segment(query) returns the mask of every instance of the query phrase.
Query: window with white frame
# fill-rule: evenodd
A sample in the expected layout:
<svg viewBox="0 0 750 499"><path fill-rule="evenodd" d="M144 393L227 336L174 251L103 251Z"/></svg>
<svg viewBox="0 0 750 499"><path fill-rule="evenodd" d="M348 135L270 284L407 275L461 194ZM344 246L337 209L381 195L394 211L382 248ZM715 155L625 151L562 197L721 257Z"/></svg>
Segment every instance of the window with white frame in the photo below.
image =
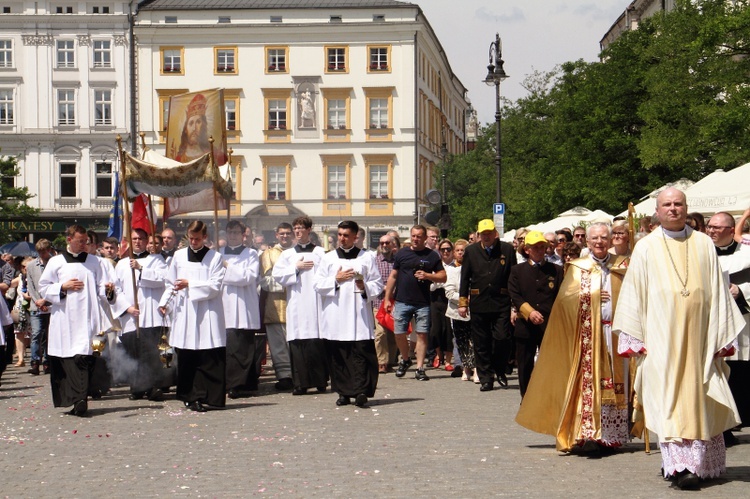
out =
<svg viewBox="0 0 750 499"><path fill-rule="evenodd" d="M73 40L59 40L56 42L57 56L57 68L75 68L75 44Z"/></svg>
<svg viewBox="0 0 750 499"><path fill-rule="evenodd" d="M75 90L71 89L58 89L58 125L76 125L75 114Z"/></svg>
<svg viewBox="0 0 750 499"><path fill-rule="evenodd" d="M372 71L386 71L389 69L388 62L388 47L370 47L370 62L369 69Z"/></svg>
<svg viewBox="0 0 750 499"><path fill-rule="evenodd" d="M163 73L181 73L182 71L181 63L182 55L182 50L178 48L176 49L163 49Z"/></svg>
<svg viewBox="0 0 750 499"><path fill-rule="evenodd" d="M13 51L12 40L0 40L0 67L5 68L13 68Z"/></svg>
<svg viewBox="0 0 750 499"><path fill-rule="evenodd" d="M370 128L388 128L388 98L371 98L369 101L370 105L369 109L370 119Z"/></svg>
<svg viewBox="0 0 750 499"><path fill-rule="evenodd" d="M216 73L236 73L236 48L216 48Z"/></svg>
<svg viewBox="0 0 750 499"><path fill-rule="evenodd" d="M327 48L327 67L328 71L346 71L346 48L342 47L337 47L333 48Z"/></svg>
<svg viewBox="0 0 750 499"><path fill-rule="evenodd" d="M287 61L286 52L286 48L268 48L267 51L267 67L268 71L275 72L284 72L287 70L286 65Z"/></svg>
<svg viewBox="0 0 750 499"><path fill-rule="evenodd" d="M93 68L108 68L112 67L111 56L111 40L93 40Z"/></svg>
<svg viewBox="0 0 750 499"><path fill-rule="evenodd" d="M94 109L95 113L94 120L95 125L112 125L112 90L94 90Z"/></svg>
<svg viewBox="0 0 750 499"><path fill-rule="evenodd" d="M280 99L270 99L268 102L268 130L285 130L287 127L287 101Z"/></svg>
<svg viewBox="0 0 750 499"><path fill-rule="evenodd" d="M169 97L159 99L161 102L161 130L165 132L168 128L169 109L170 105L170 101Z"/></svg>
<svg viewBox="0 0 750 499"><path fill-rule="evenodd" d="M345 129L347 124L346 120L347 108L345 99L327 99L328 109L328 122L327 124L329 129Z"/></svg>
<svg viewBox="0 0 750 499"><path fill-rule="evenodd" d="M346 199L346 167L343 165L327 165L327 195L328 199Z"/></svg>
<svg viewBox="0 0 750 499"><path fill-rule="evenodd" d="M60 182L59 186L60 198L77 198L77 163L73 162L62 162L59 164L60 172Z"/></svg>
<svg viewBox="0 0 750 499"><path fill-rule="evenodd" d="M12 89L0 89L0 125L14 125L14 93Z"/></svg>
<svg viewBox="0 0 750 499"><path fill-rule="evenodd" d="M95 165L96 176L95 185L96 192L95 193L95 197L100 198L104 198L113 197L115 187L114 184L114 179L113 164L110 162L97 162Z"/></svg>
<svg viewBox="0 0 750 499"><path fill-rule="evenodd" d="M267 166L267 200L286 200L286 166Z"/></svg>
<svg viewBox="0 0 750 499"><path fill-rule="evenodd" d="M388 165L376 165L369 165L369 197L372 199L388 199Z"/></svg>
<svg viewBox="0 0 750 499"><path fill-rule="evenodd" d="M233 131L237 129L237 100L233 99L225 99L225 114L226 126L227 130Z"/></svg>

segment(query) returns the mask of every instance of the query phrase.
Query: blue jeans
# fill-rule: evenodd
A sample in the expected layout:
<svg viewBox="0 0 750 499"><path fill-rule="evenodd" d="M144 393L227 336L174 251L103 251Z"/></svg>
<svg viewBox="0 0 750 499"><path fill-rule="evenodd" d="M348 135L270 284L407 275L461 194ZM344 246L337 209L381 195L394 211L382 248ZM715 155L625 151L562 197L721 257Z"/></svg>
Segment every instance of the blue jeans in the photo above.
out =
<svg viewBox="0 0 750 499"><path fill-rule="evenodd" d="M31 312L30 321L32 333L31 338L31 361L39 363L42 359L43 355L43 362L48 362L47 351L47 346L48 332L50 320L50 313L45 313Z"/></svg>

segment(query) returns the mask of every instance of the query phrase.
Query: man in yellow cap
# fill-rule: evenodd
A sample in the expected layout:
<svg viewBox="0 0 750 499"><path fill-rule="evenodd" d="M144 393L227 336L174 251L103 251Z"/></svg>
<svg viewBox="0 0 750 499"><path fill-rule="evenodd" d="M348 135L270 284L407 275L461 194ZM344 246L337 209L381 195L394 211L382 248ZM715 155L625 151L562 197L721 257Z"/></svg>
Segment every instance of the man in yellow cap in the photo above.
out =
<svg viewBox="0 0 750 499"><path fill-rule="evenodd" d="M516 361L521 395L523 397L527 389L534 365L534 359L537 349L541 344L553 305L563 279L563 267L546 260L546 251L549 244L543 233L539 231L531 231L525 234L524 244L528 257L526 262L517 265L511 269L508 288L513 305L517 311L517 316L514 322L515 332Z"/></svg>
<svg viewBox="0 0 750 499"><path fill-rule="evenodd" d="M461 282L459 292L459 315L466 317L470 311L471 334L475 352L476 369L480 379L480 391L491 391L496 377L501 387L506 388L508 384L505 372L509 357L511 345L510 328L510 310L511 302L508 290L508 282L511 267L517 263L515 250L511 244L499 240L493 221L489 219L479 221L477 233L477 244L467 245L461 268Z"/></svg>

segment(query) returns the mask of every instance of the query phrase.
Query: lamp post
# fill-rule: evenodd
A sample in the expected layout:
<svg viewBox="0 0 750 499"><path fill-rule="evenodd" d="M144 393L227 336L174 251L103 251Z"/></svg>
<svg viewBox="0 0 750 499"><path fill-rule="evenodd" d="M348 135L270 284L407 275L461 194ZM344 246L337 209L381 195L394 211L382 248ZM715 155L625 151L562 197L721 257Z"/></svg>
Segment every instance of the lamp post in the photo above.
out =
<svg viewBox="0 0 750 499"><path fill-rule="evenodd" d="M495 86L496 94L496 110L495 114L496 128L496 153L495 160L497 180L496 199L497 204L501 202L501 123L500 100L500 83L508 77L503 68L504 61L502 59L502 44L498 33L496 33L496 40L489 45L489 59L488 72L486 77L483 81L489 86Z"/></svg>

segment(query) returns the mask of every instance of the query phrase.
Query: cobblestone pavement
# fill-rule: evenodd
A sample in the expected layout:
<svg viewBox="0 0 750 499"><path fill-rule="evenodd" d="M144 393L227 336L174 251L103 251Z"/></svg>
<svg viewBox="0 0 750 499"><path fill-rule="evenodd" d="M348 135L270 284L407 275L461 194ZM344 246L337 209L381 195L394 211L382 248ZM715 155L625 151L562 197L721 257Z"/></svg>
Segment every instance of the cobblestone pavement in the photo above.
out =
<svg viewBox="0 0 750 499"><path fill-rule="evenodd" d="M513 421L520 399L514 377L510 389L481 393L473 383L452 378L443 370L429 370L430 382L415 381L412 369L403 380L389 374L381 376L378 391L368 408L335 407L336 394L296 396L274 392L272 376L264 375L258 397L228 401L226 408L201 414L188 411L170 393L166 402L129 401L127 388L116 388L101 400L90 402L88 417L80 418L65 414L65 409L52 407L48 377L26 375L26 368L8 367L0 388L0 461L3 467L0 495L10 497L149 497L162 496L219 497L277 496L298 497L486 497L490 496L555 497L583 496L668 497L690 494L675 490L658 476L660 461L658 447L645 455L642 441L635 441L613 455L596 460L580 455L557 455L552 437L528 432ZM741 444L728 450L728 474L703 486L701 497L742 497L750 479L750 436L739 434Z"/></svg>

